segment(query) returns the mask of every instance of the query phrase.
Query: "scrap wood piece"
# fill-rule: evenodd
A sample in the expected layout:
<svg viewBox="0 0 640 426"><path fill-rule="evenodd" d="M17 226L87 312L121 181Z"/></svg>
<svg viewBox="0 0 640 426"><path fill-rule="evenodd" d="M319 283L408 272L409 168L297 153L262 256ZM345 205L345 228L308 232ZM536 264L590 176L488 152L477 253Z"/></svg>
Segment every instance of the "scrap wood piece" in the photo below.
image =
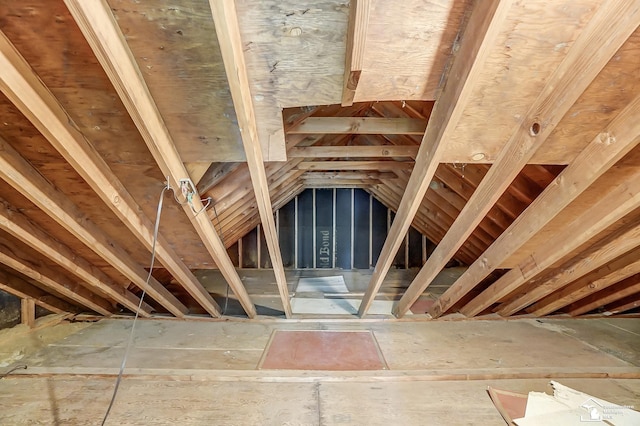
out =
<svg viewBox="0 0 640 426"><path fill-rule="evenodd" d="M524 417L527 404L528 395L494 388L489 386L487 389L488 394L498 411L508 425L514 425L513 419Z"/></svg>

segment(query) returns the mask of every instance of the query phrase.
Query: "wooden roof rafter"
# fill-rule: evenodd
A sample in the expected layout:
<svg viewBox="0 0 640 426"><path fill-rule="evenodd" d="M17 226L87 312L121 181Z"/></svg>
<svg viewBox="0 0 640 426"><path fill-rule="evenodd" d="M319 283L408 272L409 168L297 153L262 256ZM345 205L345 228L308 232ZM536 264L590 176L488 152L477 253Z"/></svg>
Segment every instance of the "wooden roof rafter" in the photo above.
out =
<svg viewBox="0 0 640 426"><path fill-rule="evenodd" d="M442 308L445 312L524 244L601 176L640 142L635 136L640 129L635 118L640 111L640 97L638 100L627 107L609 127L603 130L579 156L556 179L540 196L536 198L506 231L483 253L482 258L474 263L443 296ZM482 298L478 297L462 310L466 315L473 316L487 308L490 302L480 303Z"/></svg>
<svg viewBox="0 0 640 426"><path fill-rule="evenodd" d="M195 213L203 210L204 206L197 194L188 202L185 195L176 189L181 187L180 181L190 177L181 159L136 63L108 5L104 0L90 3L76 0L64 0L66 4L114 86L161 170L168 178L186 213L208 251L239 300L248 316L252 318L256 315L255 308L226 251L212 223L207 216ZM214 316L220 316L220 309L211 296L194 277L185 289ZM192 275L189 270L178 267L175 272Z"/></svg>
<svg viewBox="0 0 640 426"><path fill-rule="evenodd" d="M138 204L87 139L74 126L67 114L41 80L31 71L29 66L5 36L0 39L6 59L24 79L4 80L7 87L5 94L16 104L20 106L22 111L92 188L105 203L146 247L151 251L154 225L144 214ZM219 308L171 247L163 236L159 233L156 245L157 258L212 316L220 316Z"/></svg>
<svg viewBox="0 0 640 426"><path fill-rule="evenodd" d="M471 89L483 66L484 62L510 7L511 2L495 0L474 8L468 22L463 41L453 60L449 75L456 76L456 82L452 80L446 84L439 99L435 104L429 122L427 127L416 159L416 163L397 211L396 217L386 239L367 290L361 302L358 313L361 317L365 315L377 293L407 230L416 213L441 160L448 133L453 131L471 94Z"/></svg>
<svg viewBox="0 0 640 426"><path fill-rule="evenodd" d="M640 12L633 0L625 1L620 0L597 10L592 18L581 32L563 60L548 80L543 89L513 132L509 140L452 227L412 283L393 312L400 316L404 315L412 304L432 281L438 273L486 214L552 132L561 119L582 94L637 27L637 20L633 16ZM441 306L447 300L441 299L430 308L429 313L435 318L442 314ZM629 15L628 19L615 26L611 26L612 19L620 13ZM587 59L584 53L588 48L598 53Z"/></svg>

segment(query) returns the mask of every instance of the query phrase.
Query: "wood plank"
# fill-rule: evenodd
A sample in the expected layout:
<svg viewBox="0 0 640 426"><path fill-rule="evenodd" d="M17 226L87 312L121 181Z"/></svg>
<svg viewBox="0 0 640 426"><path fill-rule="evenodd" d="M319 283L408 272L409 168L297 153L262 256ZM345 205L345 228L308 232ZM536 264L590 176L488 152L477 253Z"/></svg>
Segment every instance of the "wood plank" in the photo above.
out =
<svg viewBox="0 0 640 426"><path fill-rule="evenodd" d="M440 162L446 141L457 125L476 81L479 77L489 52L511 6L511 1L491 1L474 7L465 31L462 43L453 60L448 80L440 97L436 102L415 161L416 165L413 170L397 211L395 219L387 236L366 293L357 313L361 316L365 315L384 279L403 239L417 211Z"/></svg>
<svg viewBox="0 0 640 426"><path fill-rule="evenodd" d="M140 288L145 290L155 300L176 316L182 317L187 312L187 308L161 284L152 277L147 285L147 273L142 266L134 262L122 247L116 244L73 203L62 193L54 187L28 163L5 141L0 137L0 177L6 181L28 199L88 247L105 260Z"/></svg>
<svg viewBox="0 0 640 426"><path fill-rule="evenodd" d="M338 171L343 170L376 170L391 171L399 169L410 169L415 163L407 161L405 162L383 161L303 161L298 164L297 168L301 170L334 170Z"/></svg>
<svg viewBox="0 0 640 426"><path fill-rule="evenodd" d="M640 189L637 184L637 179L640 179L640 170L634 170L626 179L617 181L615 186L588 210L567 225L562 232L558 232L545 243L534 251L517 267L512 269L494 283L478 297L485 297L495 300L499 300L515 292L527 282L535 277L573 251L615 223L640 206ZM515 302L513 300L500 306L498 313L504 316L512 315L528 305Z"/></svg>
<svg viewBox="0 0 640 426"><path fill-rule="evenodd" d="M527 308L527 312L537 316L542 316L556 311L566 306L598 291L609 287L640 272L640 254L640 250L634 250L600 268L596 269L593 273L586 276L573 282L567 286L537 302L529 308Z"/></svg>
<svg viewBox="0 0 640 426"><path fill-rule="evenodd" d="M637 274L618 283L614 286L599 291L595 293L569 305L567 309L571 316L578 316L592 311L600 307L611 304L632 295L640 292L640 274Z"/></svg>
<svg viewBox="0 0 640 426"><path fill-rule="evenodd" d="M360 134L423 135L427 125L427 120L412 118L389 118L367 117L308 117L294 127L288 129L286 134Z"/></svg>
<svg viewBox="0 0 640 426"><path fill-rule="evenodd" d="M548 80L540 94L532 104L487 174L461 213L455 223L441 242L398 304L396 313L404 314L451 257L453 252L465 241L485 215L513 181L518 174L548 137L560 120L636 28L640 11L636 2L632 0L621 0L597 10L571 47L566 56ZM439 298L429 310L432 317L436 318L443 314L443 305L447 304L445 299ZM630 15L626 25L612 26L611 22L621 13ZM584 51L597 52L588 61Z"/></svg>
<svg viewBox="0 0 640 426"><path fill-rule="evenodd" d="M114 282L100 269L92 265L75 251L51 237L21 213L7 207L5 202L0 198L0 228L25 244L59 265L84 282L96 293L108 299L115 301L134 313L140 304L139 298L122 286ZM152 307L145 302L140 307L140 315L145 318L151 315Z"/></svg>
<svg viewBox="0 0 640 426"><path fill-rule="evenodd" d="M20 316L21 324L28 326L29 328L33 328L35 324L35 301L31 298L21 298L21 311Z"/></svg>
<svg viewBox="0 0 640 426"><path fill-rule="evenodd" d="M406 157L414 159L418 151L418 146L379 145L381 146L324 146L294 147L288 151L288 158L354 158L358 157L362 158L373 157Z"/></svg>
<svg viewBox="0 0 640 426"><path fill-rule="evenodd" d="M576 260L564 265L561 270L550 276L546 276L533 282L533 287L523 295L511 301L510 304L514 304L527 306L547 298L544 303L539 303L539 307L545 304L552 304L555 297L555 303L561 302L561 294L566 291L564 287L570 284L570 288L585 285L592 279L591 272L606 265L621 256L640 245L640 224L633 226L627 226L610 235L580 255ZM553 292L563 289L559 294Z"/></svg>
<svg viewBox="0 0 640 426"><path fill-rule="evenodd" d="M352 0L349 5L350 9L346 40L345 66L344 71L342 94L342 101L341 103L343 107L351 106L353 102L363 67L363 59L367 34L367 30L371 0Z"/></svg>
<svg viewBox="0 0 640 426"><path fill-rule="evenodd" d="M75 0L64 0L66 4L114 86L164 175L168 177L173 188L180 188L180 180L188 178L188 173L180 157L144 80L109 7L104 0L92 3ZM182 191L175 190L177 196L206 248L239 300L249 317L255 317L255 307L251 301L213 225L207 216L193 213L202 211L204 207L198 195L194 194L191 203L187 202ZM188 270L177 263L174 272L189 280L189 285L184 287L211 315L220 316L219 308L215 302ZM176 261L173 257L167 256L167 261Z"/></svg>
<svg viewBox="0 0 640 426"><path fill-rule="evenodd" d="M114 309L108 301L89 291L78 283L71 280L67 277L54 270L41 262L36 262L30 259L27 253L14 245L11 241L0 236L0 262L34 281L44 287L80 305L106 316L110 316Z"/></svg>
<svg viewBox="0 0 640 426"><path fill-rule="evenodd" d="M501 264L518 250L530 239L610 168L635 147L640 141L636 136L640 131L640 123L637 119L640 109L640 95L606 128L592 140L592 141L581 153L529 206L496 240L483 254L441 297L441 308L444 313L462 298ZM467 316L475 316L494 303L495 299L476 297L460 310Z"/></svg>
<svg viewBox="0 0 640 426"><path fill-rule="evenodd" d="M153 244L154 224L144 213L133 197L84 135L80 133L58 101L34 72L3 33L0 39L3 60L12 71L2 75L3 91L22 112L84 179L96 193L141 243L150 251ZM214 316L220 316L218 307L213 299L204 289L160 232L155 245L157 258L174 277L179 284L208 312Z"/></svg>
<svg viewBox="0 0 640 426"><path fill-rule="evenodd" d="M269 253L278 288L286 317L290 318L292 314L291 309L287 284L274 217L265 168L258 132L255 112L252 99L244 56L244 47L242 43L238 19L236 12L234 0L211 0L210 4L226 72L228 79L244 147L254 192Z"/></svg>
<svg viewBox="0 0 640 426"><path fill-rule="evenodd" d="M205 162L191 162L189 163L185 163L185 167L193 183L197 187L203 177L211 165L211 163Z"/></svg>
<svg viewBox="0 0 640 426"><path fill-rule="evenodd" d="M604 312L607 314L618 314L623 313L636 308L640 306L640 293L635 295L624 299L619 302L620 303L615 303L611 305L605 307L606 311Z"/></svg>
<svg viewBox="0 0 640 426"><path fill-rule="evenodd" d="M20 278L12 274L7 273L4 271L0 270L0 290L8 293L20 298L30 298L38 305L54 313L60 314L75 313L79 312L79 308L48 293Z"/></svg>

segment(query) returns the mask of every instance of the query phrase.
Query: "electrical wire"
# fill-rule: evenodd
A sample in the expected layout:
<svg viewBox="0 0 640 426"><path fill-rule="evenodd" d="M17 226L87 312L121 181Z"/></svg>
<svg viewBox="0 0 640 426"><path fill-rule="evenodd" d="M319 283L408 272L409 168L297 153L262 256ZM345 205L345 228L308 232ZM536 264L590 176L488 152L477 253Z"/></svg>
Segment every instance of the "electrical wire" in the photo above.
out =
<svg viewBox="0 0 640 426"><path fill-rule="evenodd" d="M147 291L143 288L130 331L125 351L115 385L111 400L103 418L101 425L104 426L106 422L115 401L122 378L133 339L135 327L137 322L143 301ZM156 244L158 236L159 227L164 195L167 190L173 191L167 179L167 184L162 190L158 204L156 218L153 235L150 266L145 287L148 286L152 275L155 260L156 250Z"/></svg>
<svg viewBox="0 0 640 426"><path fill-rule="evenodd" d="M2 379L6 377L15 371L19 369L27 369L27 365L25 364L18 364L6 372L0 375L0 379Z"/></svg>

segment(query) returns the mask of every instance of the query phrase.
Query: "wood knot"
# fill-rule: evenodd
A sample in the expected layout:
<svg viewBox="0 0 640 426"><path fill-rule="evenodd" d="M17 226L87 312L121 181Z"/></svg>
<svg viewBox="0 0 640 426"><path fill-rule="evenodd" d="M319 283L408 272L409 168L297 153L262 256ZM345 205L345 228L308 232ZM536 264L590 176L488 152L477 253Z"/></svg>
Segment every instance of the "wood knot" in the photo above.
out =
<svg viewBox="0 0 640 426"><path fill-rule="evenodd" d="M608 132L604 132L599 134L599 138L600 142L606 145L610 145L615 144L616 140L615 136Z"/></svg>

